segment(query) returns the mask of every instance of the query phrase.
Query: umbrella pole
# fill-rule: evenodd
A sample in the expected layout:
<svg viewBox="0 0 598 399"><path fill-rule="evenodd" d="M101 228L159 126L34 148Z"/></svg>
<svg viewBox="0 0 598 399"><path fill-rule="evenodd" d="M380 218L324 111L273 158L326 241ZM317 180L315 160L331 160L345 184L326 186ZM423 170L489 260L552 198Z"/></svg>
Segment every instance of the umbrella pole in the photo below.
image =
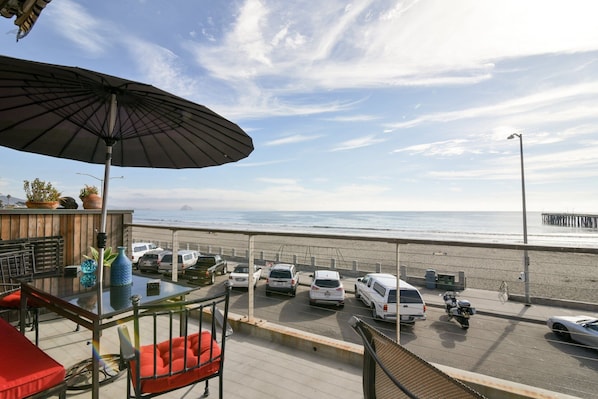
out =
<svg viewBox="0 0 598 399"><path fill-rule="evenodd" d="M102 201L101 220L100 231L97 236L97 242L99 254L98 265L99 272L98 281L98 305L101 305L101 296L103 284L103 276L104 256L107 240L106 230L107 218L107 209L108 187L112 154L112 145L106 145L106 159L104 175ZM102 308L100 306L98 314L100 313Z"/></svg>
<svg viewBox="0 0 598 399"><path fill-rule="evenodd" d="M103 275L104 255L107 239L106 233L107 215L107 206L109 179L112 155L113 142L106 140L106 147L105 164L104 177L102 191L102 199L101 222L100 231L97 236L97 243L99 252L98 267L99 271L98 278L98 314L101 314L102 310L102 301ZM111 100L108 124L109 136L112 136L116 124L117 104L116 95L112 93Z"/></svg>

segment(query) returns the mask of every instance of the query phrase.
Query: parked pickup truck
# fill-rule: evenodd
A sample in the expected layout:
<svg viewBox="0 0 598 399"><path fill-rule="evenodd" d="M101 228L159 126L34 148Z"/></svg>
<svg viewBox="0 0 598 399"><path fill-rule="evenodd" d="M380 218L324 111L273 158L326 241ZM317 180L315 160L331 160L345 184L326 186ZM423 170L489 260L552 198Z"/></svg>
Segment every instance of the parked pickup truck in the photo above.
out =
<svg viewBox="0 0 598 399"><path fill-rule="evenodd" d="M190 280L196 280L200 283L205 283L214 284L216 274L224 275L228 272L227 267L227 261L219 255L200 255L195 264L189 267L185 271L185 276Z"/></svg>
<svg viewBox="0 0 598 399"><path fill-rule="evenodd" d="M391 274L379 273L371 273L366 275L362 278L358 278L355 287L355 297L361 300L365 305L371 309L373 318L379 320L396 322L397 318L397 297L396 293L397 283L397 277ZM426 306L419 291L413 286L402 280L399 280L400 288L400 298L399 315L401 324L414 324L416 320L426 320Z"/></svg>

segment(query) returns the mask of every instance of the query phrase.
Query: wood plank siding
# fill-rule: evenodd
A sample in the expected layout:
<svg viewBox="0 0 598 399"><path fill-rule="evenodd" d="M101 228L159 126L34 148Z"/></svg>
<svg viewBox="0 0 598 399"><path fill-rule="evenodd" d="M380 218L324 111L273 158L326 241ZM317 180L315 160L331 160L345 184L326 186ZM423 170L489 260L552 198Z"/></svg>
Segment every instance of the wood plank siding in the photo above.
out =
<svg viewBox="0 0 598 399"><path fill-rule="evenodd" d="M64 237L64 265L60 266L80 264L83 259L82 254L90 254L89 246L97 247L96 234L100 230L101 216L100 210L76 210L58 209L54 210L28 209L0 209L0 240L12 240L56 236ZM131 237L126 231L126 225L132 223L132 210L115 210L108 211L106 224L107 246L115 247L123 245L129 247L131 242Z"/></svg>

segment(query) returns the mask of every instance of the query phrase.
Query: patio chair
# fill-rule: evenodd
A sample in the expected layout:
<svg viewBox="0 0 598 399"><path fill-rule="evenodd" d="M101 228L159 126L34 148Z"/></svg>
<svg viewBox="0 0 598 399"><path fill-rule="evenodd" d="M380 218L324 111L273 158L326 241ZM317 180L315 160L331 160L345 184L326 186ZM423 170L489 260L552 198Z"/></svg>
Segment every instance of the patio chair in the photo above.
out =
<svg viewBox="0 0 598 399"><path fill-rule="evenodd" d="M20 286L22 281L29 281L33 278L35 271L35 260L33 247L26 249L0 253L0 312L12 312L20 310L21 294ZM33 303L28 301L27 306L27 320L26 324L31 326L31 330L35 330L35 344L39 345L39 333L38 326L39 306Z"/></svg>
<svg viewBox="0 0 598 399"><path fill-rule="evenodd" d="M404 398L415 399L480 399L485 397L473 389L448 375L411 352L395 341L386 336L376 329L354 316L349 322L362 339L364 346L363 377L363 387L364 399L400 399Z"/></svg>
<svg viewBox="0 0 598 399"><path fill-rule="evenodd" d="M126 325L119 326L118 331L122 357L127 369L127 398L149 398L205 381L204 397L209 396L209 379L219 377L219 397L223 398L223 371L226 336L233 332L227 324L230 289L226 288L223 293L205 298L183 301L178 301L149 305L140 305L140 296L133 296L133 310L134 340L132 341Z"/></svg>

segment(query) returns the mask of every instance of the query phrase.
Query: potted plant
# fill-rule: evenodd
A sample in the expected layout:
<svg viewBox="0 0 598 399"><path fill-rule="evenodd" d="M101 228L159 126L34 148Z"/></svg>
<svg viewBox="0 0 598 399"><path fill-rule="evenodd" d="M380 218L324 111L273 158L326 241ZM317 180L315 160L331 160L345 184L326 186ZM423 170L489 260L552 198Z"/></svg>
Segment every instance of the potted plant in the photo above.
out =
<svg viewBox="0 0 598 399"><path fill-rule="evenodd" d="M82 200L84 209L101 209L102 204L102 200L99 194L98 187L91 185L85 185L80 192L79 198Z"/></svg>
<svg viewBox="0 0 598 399"><path fill-rule="evenodd" d="M103 265L109 267L117 256L118 256L118 253L112 251L112 247L107 247L104 252L103 261ZM90 256L83 254L84 259L91 259L97 262L99 261L99 250L93 247L90 247L91 256Z"/></svg>
<svg viewBox="0 0 598 399"><path fill-rule="evenodd" d="M23 187L27 198L26 205L29 208L54 209L58 207L61 194L50 182L46 182L37 178L31 182L25 179Z"/></svg>

